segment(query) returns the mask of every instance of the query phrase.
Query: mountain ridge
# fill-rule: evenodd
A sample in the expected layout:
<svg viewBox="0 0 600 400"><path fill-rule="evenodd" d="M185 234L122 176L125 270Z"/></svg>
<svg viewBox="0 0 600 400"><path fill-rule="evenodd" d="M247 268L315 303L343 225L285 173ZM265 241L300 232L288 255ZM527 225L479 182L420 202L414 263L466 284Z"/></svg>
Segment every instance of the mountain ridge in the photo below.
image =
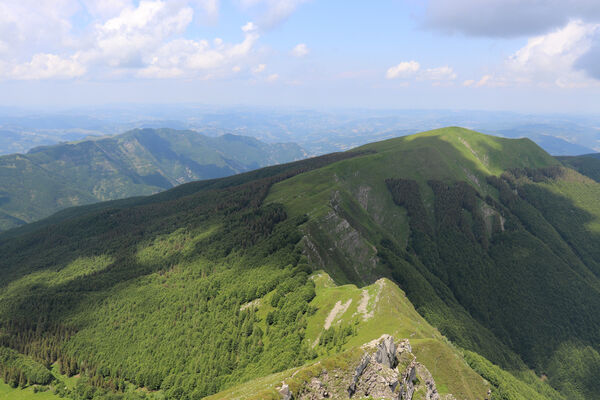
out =
<svg viewBox="0 0 600 400"><path fill-rule="evenodd" d="M4 216L0 221L0 228L6 229L21 224L39 219L68 206L154 193L193 180L221 177L273 164L303 158L307 155L295 144L265 144L255 139L232 135L217 137L207 137L192 131L179 131L168 129L136 129L120 135L38 147L25 154L14 154L0 157L0 180L4 189L0 192L0 211Z"/></svg>
<svg viewBox="0 0 600 400"><path fill-rule="evenodd" d="M497 138L458 128L448 128L374 144L354 150L263 169L218 180L189 183L153 196L94 206L90 212L65 211L51 223L40 222L35 228L0 234L0 250L6 255L0 262L0 344L61 369L52 389L75 398L87 390L102 396L130 396L131 390L145 388L150 399L163 395L169 398L247 398L282 385L298 369L298 386L289 385L294 397L303 386L324 373L312 366L334 364L338 356L384 334L408 340L433 376L438 391L445 395L472 392L467 398L481 398L490 387L493 399L593 399L600 393L594 377L600 362L598 354L599 264L598 244L600 186L550 156L530 141ZM34 337L39 330L53 343L22 342L22 337ZM62 389L61 383L79 372L77 387ZM485 388L469 381L468 376L487 381ZM379 282L389 290L376 301ZM454 363L429 363L443 356ZM31 319L44 315L44 323Z"/></svg>

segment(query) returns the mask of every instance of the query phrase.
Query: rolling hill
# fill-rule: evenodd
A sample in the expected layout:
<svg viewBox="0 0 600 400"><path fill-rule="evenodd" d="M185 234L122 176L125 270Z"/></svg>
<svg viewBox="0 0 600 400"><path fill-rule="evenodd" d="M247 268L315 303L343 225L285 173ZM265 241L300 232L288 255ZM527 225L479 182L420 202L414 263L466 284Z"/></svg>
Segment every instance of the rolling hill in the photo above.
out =
<svg viewBox="0 0 600 400"><path fill-rule="evenodd" d="M43 218L57 211L71 206L135 196L152 194L185 182L226 176L274 164L301 159L306 156L305 152L295 144L266 144L252 138L227 134L219 137L208 137L192 131L180 131L169 129L138 129L116 136L36 148L25 154L15 154L0 157L0 229L4 230Z"/></svg>
<svg viewBox="0 0 600 400"><path fill-rule="evenodd" d="M600 184L553 158L528 139L502 139L459 128L446 128L362 146L358 149L270 167L228 177L189 183L154 195L66 210L48 219L0 235L0 374L12 396L41 390L44 395L73 398L172 399L298 399L392 397L423 399L600 399L600 279Z"/></svg>

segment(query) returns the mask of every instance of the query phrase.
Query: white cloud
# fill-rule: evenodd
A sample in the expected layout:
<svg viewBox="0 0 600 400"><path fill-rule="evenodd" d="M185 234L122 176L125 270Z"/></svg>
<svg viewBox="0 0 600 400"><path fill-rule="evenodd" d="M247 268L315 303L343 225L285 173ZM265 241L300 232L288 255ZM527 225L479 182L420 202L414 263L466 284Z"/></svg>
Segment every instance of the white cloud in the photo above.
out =
<svg viewBox="0 0 600 400"><path fill-rule="evenodd" d="M242 69L237 63L249 55L259 36L253 24L249 23L242 27L244 34L244 40L236 44L226 44L218 40L215 46L211 46L208 41L202 40L198 41L183 39L175 39L163 45L156 51L146 67L140 71L140 76L161 78L185 75L193 75L199 72L210 72L213 77L229 72L238 72Z"/></svg>
<svg viewBox="0 0 600 400"><path fill-rule="evenodd" d="M31 58L32 53L44 52L51 53L70 43L69 34L72 27L71 18L78 10L77 2L70 0L41 1L37 0L1 0L0 5L0 57L5 60L17 58Z"/></svg>
<svg viewBox="0 0 600 400"><path fill-rule="evenodd" d="M386 79L411 79L437 81L437 82L454 80L457 76L451 67L445 66L433 68L421 69L421 65L417 62L413 60L399 63L395 66L389 68L386 73Z"/></svg>
<svg viewBox="0 0 600 400"><path fill-rule="evenodd" d="M298 44L292 49L291 54L296 57L300 58L305 56L309 54L309 50L306 44L302 43L301 43L299 44Z"/></svg>
<svg viewBox="0 0 600 400"><path fill-rule="evenodd" d="M288 18L300 5L311 0L240 0L240 3L244 9L250 10L257 14L261 27L272 28Z"/></svg>
<svg viewBox="0 0 600 400"><path fill-rule="evenodd" d="M481 79L477 81L475 80L467 80L463 82L463 86L470 87L480 87L484 86L494 78L490 75L484 75Z"/></svg>
<svg viewBox="0 0 600 400"><path fill-rule="evenodd" d="M419 71L420 67L419 63L415 61L408 61L406 62L402 62L395 66L389 68L386 73L386 79L406 78L412 76Z"/></svg>
<svg viewBox="0 0 600 400"><path fill-rule="evenodd" d="M84 66L74 57L68 59L64 59L56 55L50 54L35 54L30 62L25 63L14 66L9 72L9 76L14 79L25 80L34 80L55 78L56 79L63 79L79 77L85 74L86 70Z"/></svg>
<svg viewBox="0 0 600 400"><path fill-rule="evenodd" d="M526 44L511 55L500 65L494 70L485 74L477 80L472 79L462 82L465 87L487 87L526 86L572 88L593 87L600 87L600 75L599 71L600 55L597 51L600 47L600 24L585 23L580 20L572 20L563 27L546 34L529 38Z"/></svg>
<svg viewBox="0 0 600 400"><path fill-rule="evenodd" d="M274 82L278 80L279 79L279 75L275 73L273 74L272 74L267 77L267 81L270 82Z"/></svg>
<svg viewBox="0 0 600 400"><path fill-rule="evenodd" d="M218 37L211 41L187 39L185 34L196 15L217 16L219 0L142 0L136 5L133 0L55 0L51 2L32 0L1 0L0 5L0 79L48 79L78 77L93 73L95 77L112 76L129 76L164 78L191 76L201 72L203 77L216 77L239 72L244 64L248 65L259 35L257 26L251 21L241 27L243 39L236 43L226 43ZM72 36L73 28L71 21L85 10L93 20L85 26L77 26L78 36Z"/></svg>
<svg viewBox="0 0 600 400"><path fill-rule="evenodd" d="M175 78L184 75L184 71L182 69L175 67L162 67L154 65L151 65L141 69L137 72L137 76L143 78L153 78L160 79Z"/></svg>
<svg viewBox="0 0 600 400"><path fill-rule="evenodd" d="M454 80L457 76L453 69L447 66L441 66L443 67L431 68L427 69L421 74L420 79L429 80L439 81L446 80Z"/></svg>
<svg viewBox="0 0 600 400"><path fill-rule="evenodd" d="M105 63L112 67L134 68L143 66L145 57L173 35L182 33L192 20L194 11L189 7L179 7L163 1L141 1L137 8L126 8L117 16L96 27L95 37L96 41L95 46L91 51L82 51L82 57L87 61L95 63Z"/></svg>
<svg viewBox="0 0 600 400"><path fill-rule="evenodd" d="M525 86L557 87L570 88L596 86L600 84L594 77L592 67L587 62L586 57L590 56L590 52L594 45L599 42L600 24L588 24L578 20L570 22L562 28L546 34L530 38L525 45L510 56L505 61L495 72L486 74L477 82L473 80L465 81L463 85L472 87Z"/></svg>

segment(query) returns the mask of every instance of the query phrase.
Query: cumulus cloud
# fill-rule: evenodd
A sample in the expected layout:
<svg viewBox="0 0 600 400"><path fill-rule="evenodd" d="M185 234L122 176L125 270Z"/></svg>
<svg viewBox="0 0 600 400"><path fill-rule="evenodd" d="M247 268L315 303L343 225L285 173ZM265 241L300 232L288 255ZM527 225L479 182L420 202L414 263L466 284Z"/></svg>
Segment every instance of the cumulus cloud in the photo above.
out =
<svg viewBox="0 0 600 400"><path fill-rule="evenodd" d="M492 75L487 74L489 75L485 75L477 81L475 80L467 80L463 82L463 86L470 87L481 87L486 86L489 81L493 78Z"/></svg>
<svg viewBox="0 0 600 400"><path fill-rule="evenodd" d="M271 28L279 24L288 18L292 14L293 14L300 5L311 0L239 0L242 7L255 13L259 20L259 25L264 28Z"/></svg>
<svg viewBox="0 0 600 400"><path fill-rule="evenodd" d="M96 27L95 34L96 44L92 50L82 52L82 56L86 61L95 62L103 62L112 67L140 67L145 64L144 59L166 39L183 32L192 20L194 11L189 7L181 7L162 1L140 1L138 8L126 8L117 16Z"/></svg>
<svg viewBox="0 0 600 400"><path fill-rule="evenodd" d="M274 74L270 74L267 78L267 81L270 82L274 82L278 80L279 79L279 75L275 73Z"/></svg>
<svg viewBox="0 0 600 400"><path fill-rule="evenodd" d="M443 67L432 68L426 69L421 76L421 79L438 81L447 80L454 80L457 76L453 69L447 66L441 66Z"/></svg>
<svg viewBox="0 0 600 400"><path fill-rule="evenodd" d="M78 5L69 0L57 0L52 2L32 0L1 0L0 5L0 56L5 59L25 56L32 49L43 49L47 52L51 52L63 47L70 42L69 36L72 26L70 19L78 10Z"/></svg>
<svg viewBox="0 0 600 400"><path fill-rule="evenodd" d="M72 57L68 59L64 59L56 55L50 54L35 54L30 62L16 65L8 73L13 79L28 80L50 79L48 78L62 79L79 77L85 74L86 68L78 61L76 57Z"/></svg>
<svg viewBox="0 0 600 400"><path fill-rule="evenodd" d="M437 81L450 81L456 79L457 75L450 66L445 66L433 68L421 69L421 65L417 62L413 60L399 63L395 66L389 68L386 73L386 79L411 79Z"/></svg>
<svg viewBox="0 0 600 400"><path fill-rule="evenodd" d="M62 79L80 77L92 72L98 77L105 75L162 78L189 76L201 73L205 76L215 76L239 72L254 48L260 36L256 25L251 21L240 28L244 39L236 43L225 43L220 37L210 41L187 39L185 33L199 10L208 15L215 15L218 11L219 0L142 0L137 4L130 0L56 0L51 3L28 0L7 0L0 3L0 79ZM84 10L93 18L76 39L71 36L71 20ZM40 12L31 13L33 7ZM36 52L36 46L44 50Z"/></svg>
<svg viewBox="0 0 600 400"><path fill-rule="evenodd" d="M386 73L386 79L406 78L412 76L420 70L420 64L415 61L409 61L405 62L402 62L395 66L389 68Z"/></svg>
<svg viewBox="0 0 600 400"><path fill-rule="evenodd" d="M236 72L234 68L239 67L236 63L242 60L250 53L259 37L256 28L251 22L242 27L244 34L244 40L235 44L228 44L218 41L211 46L208 41L202 40L198 41L183 39L175 39L161 46L154 54L147 67L140 72L140 76L161 78L195 74L199 72L211 72L211 76L215 76L217 72L231 71Z"/></svg>
<svg viewBox="0 0 600 400"><path fill-rule="evenodd" d="M590 83L589 78L584 71L587 66L586 58L598 37L600 30L600 24L587 24L580 21L572 21L564 27L548 34L534 37L528 40L527 44L516 52L507 60L506 67L509 80L513 81L546 85L553 84L563 87L584 86Z"/></svg>
<svg viewBox="0 0 600 400"><path fill-rule="evenodd" d="M543 35L536 36L529 39L525 45L510 56L498 70L493 73L484 75L479 81L471 80L463 82L465 86L476 87L489 86L491 87L525 85L535 86L571 88L593 86L598 85L600 76L597 65L600 60L600 54L597 50L600 42L600 24L591 24L580 21L571 21L564 27Z"/></svg>
<svg viewBox="0 0 600 400"><path fill-rule="evenodd" d="M301 43L299 44L298 44L292 49L291 54L296 57L300 58L305 56L309 54L309 50L306 44L302 43Z"/></svg>
<svg viewBox="0 0 600 400"><path fill-rule="evenodd" d="M546 33L554 29L565 26L570 20L579 19L592 23L600 21L600 2L595 0L451 0L428 0L425 18L426 26L446 32L463 34L475 36L502 37L526 36Z"/></svg>

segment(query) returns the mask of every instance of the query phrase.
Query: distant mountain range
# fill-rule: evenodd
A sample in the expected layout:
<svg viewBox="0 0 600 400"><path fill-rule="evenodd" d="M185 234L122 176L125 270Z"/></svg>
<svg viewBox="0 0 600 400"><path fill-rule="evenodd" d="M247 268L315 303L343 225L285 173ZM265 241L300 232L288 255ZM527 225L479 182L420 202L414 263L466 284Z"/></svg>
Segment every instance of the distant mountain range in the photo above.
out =
<svg viewBox="0 0 600 400"><path fill-rule="evenodd" d="M34 147L67 141L80 140L88 136L112 135L138 128L158 128L189 129L211 136L220 136L227 133L249 136L268 143L292 142L297 143L313 155L349 149L368 143L447 126L463 126L486 133L509 138L528 137L552 155L580 155L600 150L600 117L592 115L565 115L523 114L511 112L463 110L379 110L353 109L323 110L247 107L214 107L198 105L166 105L128 106L124 105L106 108L84 108L62 111L8 109L0 107L0 154L23 153Z"/></svg>
<svg viewBox="0 0 600 400"><path fill-rule="evenodd" d="M222 177L274 164L296 160L306 157L307 153L296 144L267 144L253 138L228 134L217 137L209 137L190 130L183 131L170 129L136 129L117 136L108 137L34 148L25 154L13 154L0 157L0 229L4 230L45 217L63 208L101 201L156 193L179 184L196 180Z"/></svg>

